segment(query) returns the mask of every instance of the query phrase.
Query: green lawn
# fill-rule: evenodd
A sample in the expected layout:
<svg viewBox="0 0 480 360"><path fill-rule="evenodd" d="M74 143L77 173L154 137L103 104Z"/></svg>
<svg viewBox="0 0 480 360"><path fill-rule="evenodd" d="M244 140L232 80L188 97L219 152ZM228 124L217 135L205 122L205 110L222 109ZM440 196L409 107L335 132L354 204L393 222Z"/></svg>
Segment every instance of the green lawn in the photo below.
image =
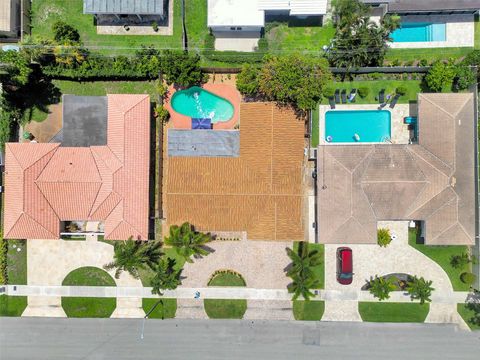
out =
<svg viewBox="0 0 480 360"><path fill-rule="evenodd" d="M204 299L204 305L205 311L210 319L242 319L247 308L247 300L237 300L215 299Z"/></svg>
<svg viewBox="0 0 480 360"><path fill-rule="evenodd" d="M338 90L347 89L347 94L354 88L359 89L359 87L365 87L369 88L369 93L365 98L361 98L357 93L355 100L355 104L377 104L379 101L374 99L377 96L381 89L385 89L385 94L394 94L397 87L402 86L407 89L407 93L399 98L398 103L408 103L413 101L417 102L417 94L421 92L421 80L367 80L365 81L356 81L334 82L331 86L335 89L340 89ZM328 98L322 99L322 104L328 104Z"/></svg>
<svg viewBox="0 0 480 360"><path fill-rule="evenodd" d="M473 310L468 309L464 303L460 303L458 304L457 305L457 310L458 312L466 323L467 323L471 330L480 330L480 325L479 325L472 323L471 319L474 317L475 313Z"/></svg>
<svg viewBox="0 0 480 360"><path fill-rule="evenodd" d="M151 45L157 48L173 48L182 49L182 43L181 0L173 0L174 4L173 35L169 36L153 35L98 35L94 23L93 15L83 15L83 0L69 0L67 6L64 0L37 0L32 2L32 37L52 38L52 25L58 20L64 21L77 28L81 36L81 39L85 46L99 52L111 55L116 54L129 55L133 55L135 49L139 48L143 45L149 46Z"/></svg>
<svg viewBox="0 0 480 360"><path fill-rule="evenodd" d="M317 280L319 281L321 285L320 285L319 289L323 289L324 287L325 276L324 261L319 265L313 268L313 270ZM324 260L324 245L322 244L314 244L310 243L309 245L309 249L312 250L318 250ZM293 249L294 251L298 251L298 242L294 242L294 246Z"/></svg>
<svg viewBox="0 0 480 360"><path fill-rule="evenodd" d="M325 306L324 301L308 301L294 300L293 303L293 308L294 318L297 320L320 321L323 315Z"/></svg>
<svg viewBox="0 0 480 360"><path fill-rule="evenodd" d="M104 270L94 267L88 266L76 269L70 272L64 279L62 283L63 286L116 286L115 280Z"/></svg>
<svg viewBox="0 0 480 360"><path fill-rule="evenodd" d="M85 82L81 82L58 80L54 80L53 84L58 87L62 94L69 94L85 96L103 96L107 94L149 94L152 98L155 94L155 82L151 81L105 81Z"/></svg>
<svg viewBox="0 0 480 360"><path fill-rule="evenodd" d="M218 319L242 319L247 307L247 300L213 299L204 299L204 305L205 311L209 318ZM247 286L243 278L240 274L219 272L209 281L208 286Z"/></svg>
<svg viewBox="0 0 480 360"><path fill-rule="evenodd" d="M335 34L335 30L332 25L318 26L296 26L292 24L283 23L278 26L273 27L267 32L266 37L269 43L269 50L273 52L280 51L290 51L294 52L317 51L321 50L324 45L328 45Z"/></svg>
<svg viewBox="0 0 480 360"><path fill-rule="evenodd" d="M317 147L319 143L319 107L317 106L316 108L312 110L312 116L311 133L311 137L310 142L312 147Z"/></svg>
<svg viewBox="0 0 480 360"><path fill-rule="evenodd" d="M188 47L190 49L204 49L204 40L209 31L207 24L207 0L191 0L186 2L185 7L185 19L187 31Z"/></svg>
<svg viewBox="0 0 480 360"><path fill-rule="evenodd" d="M454 58L456 59L461 58L465 56L473 50L473 48L465 47L457 47L453 48L431 48L409 49L389 49L384 60L390 62L397 59L403 62L407 62L425 59L430 62L437 60L446 60L450 58Z"/></svg>
<svg viewBox="0 0 480 360"><path fill-rule="evenodd" d="M246 286L246 283L243 277L233 273L229 273L223 272L222 273L218 273L212 277L208 283L208 286Z"/></svg>
<svg viewBox="0 0 480 360"><path fill-rule="evenodd" d="M27 306L27 296L14 296L0 295L0 316L17 317L21 315Z"/></svg>
<svg viewBox="0 0 480 360"><path fill-rule="evenodd" d="M8 240L7 266L8 278L8 283L14 285L27 285L27 245L26 240Z"/></svg>
<svg viewBox="0 0 480 360"><path fill-rule="evenodd" d="M359 302L358 310L363 321L370 322L424 322L429 310L429 304L420 305L419 303L401 303L383 302L385 303L377 302Z"/></svg>
<svg viewBox="0 0 480 360"><path fill-rule="evenodd" d="M177 305L177 300L169 298L162 298L161 301L149 315L149 318L157 319L161 319L174 318L176 313ZM142 301L143 310L144 310L146 315L161 299L147 298L143 298Z"/></svg>
<svg viewBox="0 0 480 360"><path fill-rule="evenodd" d="M451 255L459 255L463 253L467 253L469 249L467 246L438 246L418 244L416 243L417 239L417 233L415 229L409 229L409 244L413 247L427 256L440 265L447 274L455 291L469 291L469 286L463 283L460 279L460 274L466 271L471 271L471 266L466 266L465 268L457 269L453 268L450 264ZM434 288L435 284L433 284Z"/></svg>
<svg viewBox="0 0 480 360"><path fill-rule="evenodd" d="M63 309L68 317L109 318L116 307L116 298L104 298L82 297L62 297L61 301ZM81 267L70 272L65 278L62 283L63 286L116 286L114 279L104 270L94 267Z"/></svg>

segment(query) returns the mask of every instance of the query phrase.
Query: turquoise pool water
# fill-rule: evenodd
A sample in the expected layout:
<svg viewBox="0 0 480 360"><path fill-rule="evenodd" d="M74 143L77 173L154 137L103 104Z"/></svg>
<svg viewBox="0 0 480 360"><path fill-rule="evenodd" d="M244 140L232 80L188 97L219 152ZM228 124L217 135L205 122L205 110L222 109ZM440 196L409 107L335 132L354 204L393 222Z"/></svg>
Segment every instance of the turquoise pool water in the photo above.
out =
<svg viewBox="0 0 480 360"><path fill-rule="evenodd" d="M194 86L188 89L176 92L171 99L171 107L177 112L186 116L194 118L210 118L212 123L222 121L226 121L232 118L234 114L234 107L229 101L210 92L199 87Z"/></svg>
<svg viewBox="0 0 480 360"><path fill-rule="evenodd" d="M391 115L389 111L383 110L354 110L348 111L337 110L333 111L327 111L325 115L325 141L333 143L354 143L358 142L362 143L366 142L371 143L385 142L391 138Z"/></svg>
<svg viewBox="0 0 480 360"><path fill-rule="evenodd" d="M406 22L401 24L401 27L394 31L391 35L393 42L419 42L442 41L446 41L446 23L437 23L415 22Z"/></svg>

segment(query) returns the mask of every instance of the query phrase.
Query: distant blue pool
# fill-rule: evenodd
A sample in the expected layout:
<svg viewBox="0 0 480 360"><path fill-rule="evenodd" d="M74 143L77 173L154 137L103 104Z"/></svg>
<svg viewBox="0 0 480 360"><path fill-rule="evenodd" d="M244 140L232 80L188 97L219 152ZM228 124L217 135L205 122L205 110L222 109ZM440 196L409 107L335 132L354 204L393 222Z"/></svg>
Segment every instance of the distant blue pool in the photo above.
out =
<svg viewBox="0 0 480 360"><path fill-rule="evenodd" d="M389 111L383 110L347 110L345 111L337 110L335 111L327 111L325 115L325 141L335 143L352 143L361 142L374 143L385 142L391 138L391 115Z"/></svg>
<svg viewBox="0 0 480 360"><path fill-rule="evenodd" d="M401 24L401 27L394 31L391 35L393 42L421 42L442 41L446 41L446 23L437 23L415 22L406 22Z"/></svg>

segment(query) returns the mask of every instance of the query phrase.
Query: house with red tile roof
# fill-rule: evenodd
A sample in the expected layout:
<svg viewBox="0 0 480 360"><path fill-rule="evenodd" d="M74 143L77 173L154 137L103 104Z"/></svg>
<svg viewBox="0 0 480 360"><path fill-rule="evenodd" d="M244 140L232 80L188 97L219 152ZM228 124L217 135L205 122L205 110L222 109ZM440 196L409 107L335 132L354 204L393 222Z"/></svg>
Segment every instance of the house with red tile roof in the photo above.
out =
<svg viewBox="0 0 480 360"><path fill-rule="evenodd" d="M85 147L77 146L62 146L62 143L6 143L4 234L4 238L56 239L60 237L61 221L98 221L104 223L105 239L118 240L131 238L144 240L148 239L149 209L150 108L149 95L107 95L107 125L106 144Z"/></svg>

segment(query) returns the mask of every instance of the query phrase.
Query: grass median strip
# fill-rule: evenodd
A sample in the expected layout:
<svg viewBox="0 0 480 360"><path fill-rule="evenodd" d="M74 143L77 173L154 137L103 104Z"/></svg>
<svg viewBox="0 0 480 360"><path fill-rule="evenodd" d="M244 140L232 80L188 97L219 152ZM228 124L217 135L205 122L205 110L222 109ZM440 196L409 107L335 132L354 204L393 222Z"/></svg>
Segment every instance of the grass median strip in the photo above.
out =
<svg viewBox="0 0 480 360"><path fill-rule="evenodd" d="M204 308L209 318L216 319L242 319L247 309L247 301L242 299L238 300L230 299L204 299ZM219 270L213 274L207 286L220 286L241 287L245 287L246 283L242 276L234 271L226 270Z"/></svg>
<svg viewBox="0 0 480 360"><path fill-rule="evenodd" d="M396 322L421 323L425 321L429 311L429 304L410 303L378 302L359 302L358 309L362 320L366 322Z"/></svg>
<svg viewBox="0 0 480 360"><path fill-rule="evenodd" d="M154 310L149 314L148 318L155 319L163 319L174 318L176 313L177 307L177 299L167 298L158 299L152 298L142 298L142 306L146 315L155 306ZM157 307L155 305L158 303Z"/></svg>
<svg viewBox="0 0 480 360"><path fill-rule="evenodd" d="M308 301L294 300L293 303L293 312L295 320L316 321L320 321L323 315L325 306L324 301Z"/></svg>
<svg viewBox="0 0 480 360"><path fill-rule="evenodd" d="M475 311L473 309L469 309L466 304L462 303L458 303L460 304L457 304L457 310L460 315L470 328L472 330L480 330L480 323L474 323L472 320L477 316L478 319L479 315L476 315ZM479 308L480 310L480 305Z"/></svg>
<svg viewBox="0 0 480 360"><path fill-rule="evenodd" d="M23 312L27 306L27 296L14 296L0 295L0 316L12 317L16 317L21 316Z"/></svg>

